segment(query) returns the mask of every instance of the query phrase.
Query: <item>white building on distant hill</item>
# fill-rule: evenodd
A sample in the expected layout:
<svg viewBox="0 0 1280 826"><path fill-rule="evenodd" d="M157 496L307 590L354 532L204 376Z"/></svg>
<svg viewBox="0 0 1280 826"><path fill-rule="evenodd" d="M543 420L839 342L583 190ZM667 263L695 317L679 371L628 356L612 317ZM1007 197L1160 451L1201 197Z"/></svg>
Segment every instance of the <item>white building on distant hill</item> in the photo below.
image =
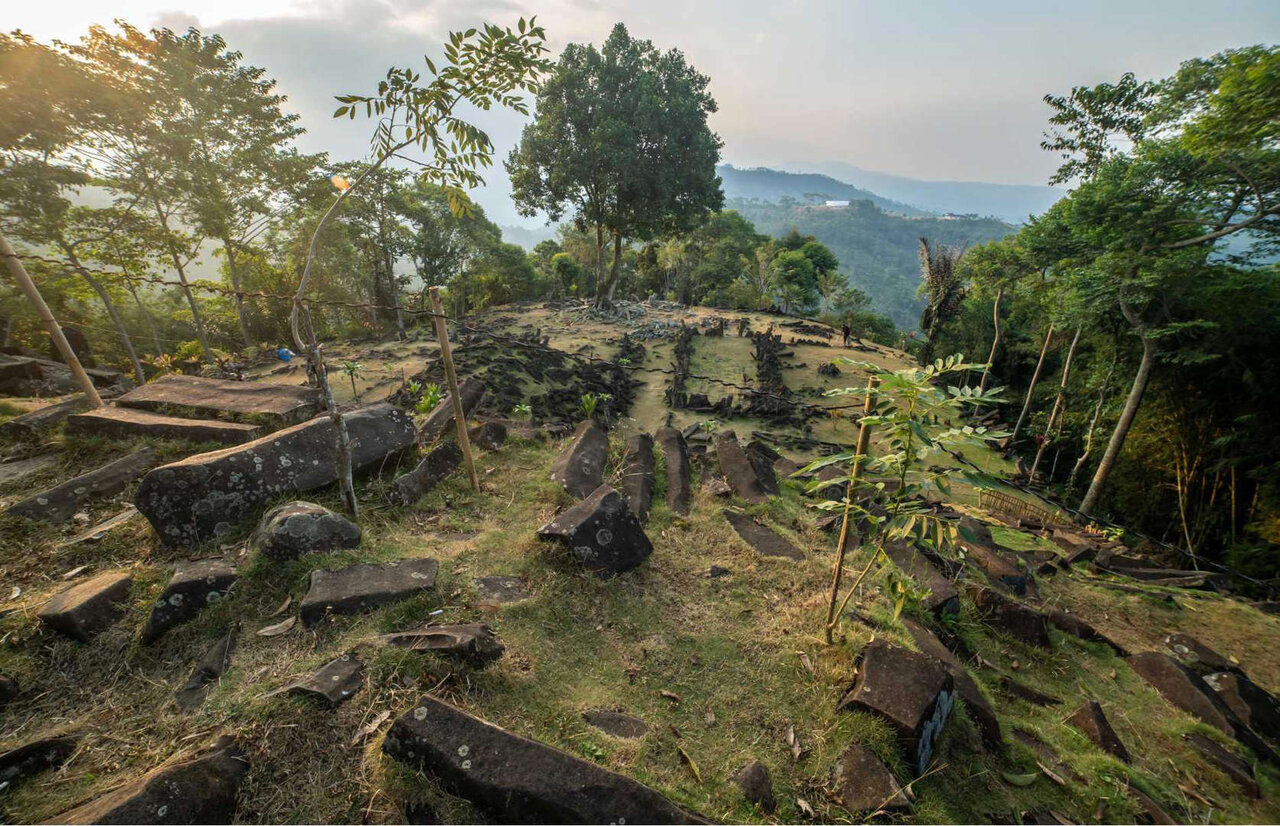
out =
<svg viewBox="0 0 1280 826"><path fill-rule="evenodd" d="M826 200L823 207L830 208L846 208L850 206L850 200Z"/></svg>

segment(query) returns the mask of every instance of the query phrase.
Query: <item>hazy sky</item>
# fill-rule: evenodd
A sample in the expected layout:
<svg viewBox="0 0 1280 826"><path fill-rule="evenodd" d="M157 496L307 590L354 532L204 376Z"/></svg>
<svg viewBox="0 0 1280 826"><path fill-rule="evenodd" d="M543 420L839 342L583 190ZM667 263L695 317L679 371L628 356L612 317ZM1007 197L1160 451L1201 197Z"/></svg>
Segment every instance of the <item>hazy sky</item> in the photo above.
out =
<svg viewBox="0 0 1280 826"><path fill-rule="evenodd" d="M797 161L841 161L869 169L921 178L1043 184L1056 164L1038 145L1046 122L1042 95L1114 78L1128 70L1143 78L1168 75L1182 59L1253 43L1280 41L1280 0L1236 0L1218 5L1202 0L1078 0L1068 3L1033 0L674 0L68 0L4 1L3 27L23 29L39 38L77 39L91 24L119 17L139 26L196 27L221 34L251 62L267 68L308 130L301 148L347 159L367 152L368 122L331 121L334 94L371 92L390 65L421 65L422 53L438 55L443 34L484 21L513 25L520 15L538 14L555 53L567 42L602 42L614 22L624 21L633 35L684 51L693 65L711 77L711 90L720 107L711 124L725 141L724 159L736 165L785 167ZM515 222L500 162L488 175L491 190L478 198L498 222ZM519 136L520 117L483 112L476 120L490 131L502 159Z"/></svg>

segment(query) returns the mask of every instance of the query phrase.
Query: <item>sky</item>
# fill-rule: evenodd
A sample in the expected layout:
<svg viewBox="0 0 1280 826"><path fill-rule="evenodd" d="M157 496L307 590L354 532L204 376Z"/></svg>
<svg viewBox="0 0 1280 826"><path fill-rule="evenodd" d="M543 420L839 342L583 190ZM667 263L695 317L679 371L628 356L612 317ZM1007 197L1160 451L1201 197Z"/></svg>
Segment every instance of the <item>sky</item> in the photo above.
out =
<svg viewBox="0 0 1280 826"><path fill-rule="evenodd" d="M1215 12L1202 0L821 0L299 0L6 0L2 25L45 39L77 40L91 24L120 18L140 27L196 28L221 35L251 63L265 67L309 132L298 142L303 151L327 151L335 159L363 158L368 152L369 122L331 119L337 94L371 93L390 66L422 67L422 54L437 55L447 32L486 22L508 25L536 13L555 54L568 42L603 42L615 22L625 22L633 36L684 52L693 66L711 77L710 89L720 108L709 121L725 142L724 160L735 165L788 169L800 162L840 161L866 169L925 179L1045 184L1057 162L1039 147L1048 114L1042 96L1117 78L1128 70L1143 78L1167 76L1181 60L1254 43L1280 41L1280 0L1235 0ZM523 223L512 209L501 161L518 140L523 118L507 111L475 114L497 146L497 160L476 198L499 224Z"/></svg>

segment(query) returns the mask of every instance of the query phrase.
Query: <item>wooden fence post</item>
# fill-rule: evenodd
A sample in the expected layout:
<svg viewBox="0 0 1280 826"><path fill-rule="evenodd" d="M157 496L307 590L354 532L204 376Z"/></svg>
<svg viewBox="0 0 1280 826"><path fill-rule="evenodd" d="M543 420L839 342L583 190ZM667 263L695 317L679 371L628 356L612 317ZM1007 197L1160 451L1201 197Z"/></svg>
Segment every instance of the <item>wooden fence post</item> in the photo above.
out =
<svg viewBox="0 0 1280 826"><path fill-rule="evenodd" d="M473 491L479 492L480 488L472 457L466 421L466 416L459 390L456 374L451 354L446 321L439 295L438 287L432 286L429 290L434 318L436 332L444 365L447 384L454 411L457 443L461 448Z"/></svg>

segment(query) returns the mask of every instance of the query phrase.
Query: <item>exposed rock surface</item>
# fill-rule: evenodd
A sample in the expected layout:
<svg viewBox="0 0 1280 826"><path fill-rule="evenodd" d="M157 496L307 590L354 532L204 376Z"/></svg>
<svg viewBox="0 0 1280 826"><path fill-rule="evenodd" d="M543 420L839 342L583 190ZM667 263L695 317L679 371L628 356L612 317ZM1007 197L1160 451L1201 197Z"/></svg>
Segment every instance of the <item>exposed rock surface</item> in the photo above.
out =
<svg viewBox="0 0 1280 826"><path fill-rule="evenodd" d="M988 526L980 521L968 516L962 516L959 525L962 546L966 550L968 560L979 568L994 585L1008 589L1018 596L1025 596L1032 585L1027 571L1019 568L1012 558L997 548Z"/></svg>
<svg viewBox="0 0 1280 826"><path fill-rule="evenodd" d="M385 564L359 564L334 571L312 570L309 589L298 608L303 625L312 626L324 618L326 614L341 615L361 613L414 596L433 587L439 564L433 559L420 558Z"/></svg>
<svg viewBox="0 0 1280 826"><path fill-rule="evenodd" d="M338 481L335 453L336 433L329 417L320 417L237 447L192 456L148 472L139 488L135 503L168 546L191 547L234 530L238 525L258 517L267 503L278 496L321 488ZM413 423L403 411L385 404L359 409L343 416L351 438L351 460L356 472L372 466L415 443Z"/></svg>
<svg viewBox="0 0 1280 826"><path fill-rule="evenodd" d="M122 491L130 483L156 464L160 458L153 448L146 447L140 450L14 504L5 512L9 515L56 524L66 522L89 500L111 496Z"/></svg>
<svg viewBox="0 0 1280 826"><path fill-rule="evenodd" d="M80 735L73 734L33 741L0 755L0 791L7 789L12 783L40 772L59 766L69 758L75 750L80 740Z"/></svg>
<svg viewBox="0 0 1280 826"><path fill-rule="evenodd" d="M932 565L921 551L901 540L892 540L885 543L885 553L895 565L913 580L917 586L928 591L929 595L923 601L923 607L931 611L937 616L958 615L960 611L960 603L959 594L952 582Z"/></svg>
<svg viewBox="0 0 1280 826"><path fill-rule="evenodd" d="M575 498L585 499L601 486L608 452L608 438L602 428L591 418L579 424L569 442L553 462L549 479L558 483Z"/></svg>
<svg viewBox="0 0 1280 826"><path fill-rule="evenodd" d="M722 430L716 433L714 441L716 455L720 471L735 494L750 504L761 504L768 500L757 475L755 467L746 451L739 443L733 430Z"/></svg>
<svg viewBox="0 0 1280 826"><path fill-rule="evenodd" d="M149 382L120 396L116 402L119 406L154 411L169 411L196 418L213 417L223 414L233 414L271 423L272 428L300 424L313 416L320 410L319 391L313 388L277 383L232 381L176 374L171 374Z"/></svg>
<svg viewBox="0 0 1280 826"><path fill-rule="evenodd" d="M358 547L362 533L361 528L343 516L315 503L298 500L280 505L266 513L250 538L250 548L270 558L278 560L291 560L310 553L327 553L338 550Z"/></svg>
<svg viewBox="0 0 1280 826"><path fill-rule="evenodd" d="M172 577L152 609L150 616L142 631L143 642L154 641L172 626L190 620L205 607L215 603L224 597L238 579L238 574L231 564L221 559L209 559L196 561L181 561L176 564Z"/></svg>
<svg viewBox="0 0 1280 826"><path fill-rule="evenodd" d="M0 673L0 707L2 707L10 702L17 697L20 692L17 682L11 677Z"/></svg>
<svg viewBox="0 0 1280 826"><path fill-rule="evenodd" d="M1249 677L1236 671L1225 671L1206 675L1204 680L1232 712L1239 718L1240 722L1257 732L1274 740L1280 740L1280 709L1274 696L1254 683Z"/></svg>
<svg viewBox="0 0 1280 826"><path fill-rule="evenodd" d="M1255 798L1260 797L1260 792L1251 764L1228 750L1217 742L1199 732L1192 732L1184 735L1184 739L1212 765L1222 771L1248 795Z"/></svg>
<svg viewBox="0 0 1280 826"><path fill-rule="evenodd" d="M1067 724L1077 729L1101 749L1125 763L1131 763L1130 754L1108 721L1099 703L1095 701L1088 701L1078 709L1066 720Z"/></svg>
<svg viewBox="0 0 1280 826"><path fill-rule="evenodd" d="M445 393L425 421L420 431L421 441L425 444L429 444L439 438L452 432L456 432L455 417L451 394ZM469 417L485 394L486 387L484 382L474 377L468 377L460 382L459 389L464 415Z"/></svg>
<svg viewBox="0 0 1280 826"><path fill-rule="evenodd" d="M835 794L843 806L852 813L869 813L881 810L888 811L910 809L910 803L893 775L879 758L864 746L855 743L848 746L840 755L832 772L832 783Z"/></svg>
<svg viewBox="0 0 1280 826"><path fill-rule="evenodd" d="M776 810L776 801L770 776L767 768L758 760L753 760L734 773L732 779L742 790L745 798L750 802L758 806L763 813L770 814Z"/></svg>
<svg viewBox="0 0 1280 826"><path fill-rule="evenodd" d="M311 675L299 680L287 687L287 692L292 695L316 698L324 701L332 707L339 705L352 697L364 683L365 673L364 663L354 654L347 653L333 660Z"/></svg>
<svg viewBox="0 0 1280 826"><path fill-rule="evenodd" d="M75 640L86 642L94 635L116 623L125 614L133 577L127 572L115 571L104 573L70 587L51 598L39 611L38 619L52 629Z"/></svg>
<svg viewBox="0 0 1280 826"><path fill-rule="evenodd" d="M199 707L203 702L212 684L220 679L228 666L235 647L236 630L234 628L210 647L197 663L188 679L175 693L175 702L180 710L188 713Z"/></svg>
<svg viewBox="0 0 1280 826"><path fill-rule="evenodd" d="M200 442L213 442L232 445L244 443L260 437L262 428L257 425L208 419L189 419L123 407L105 407L72 415L67 418L66 432L76 434L101 435L122 438L144 437L158 439L178 439Z"/></svg>
<svg viewBox="0 0 1280 826"><path fill-rule="evenodd" d="M505 648L487 624L460 624L454 625L434 626L416 630L386 634L379 639L386 644L413 651L427 651L467 663L481 669L501 657Z"/></svg>
<svg viewBox="0 0 1280 826"><path fill-rule="evenodd" d="M1055 608L1047 607L1043 612L1049 624L1061 631L1082 640L1093 642L1100 642L1110 646L1120 657L1128 656L1129 651L1076 615Z"/></svg>
<svg viewBox="0 0 1280 826"><path fill-rule="evenodd" d="M937 637L933 632L909 618L901 618L902 622L912 637L921 653L935 659L952 675L956 693L964 702L964 708L976 725L985 745L993 750L1003 748L1003 738L999 718L979 686L960 661Z"/></svg>
<svg viewBox="0 0 1280 826"><path fill-rule="evenodd" d="M0 484L7 485L57 465L60 458L54 454L44 454L36 456L0 463Z"/></svg>
<svg viewBox="0 0 1280 826"><path fill-rule="evenodd" d="M979 587L974 589L973 594L975 605L985 621L998 630L1024 643L1043 648L1051 648L1051 643L1048 633L1048 621L1043 613L1029 606L1009 598L990 588Z"/></svg>
<svg viewBox="0 0 1280 826"><path fill-rule="evenodd" d="M468 430L468 438L471 444L483 450L492 452L500 449L508 439L508 429L503 423L495 421L486 421Z"/></svg>
<svg viewBox="0 0 1280 826"><path fill-rule="evenodd" d="M803 559L803 553L790 542L767 526L757 523L753 517L744 513L726 509L723 513L740 537L749 545L763 556L785 558L795 560Z"/></svg>
<svg viewBox="0 0 1280 826"><path fill-rule="evenodd" d="M1143 652L1126 658L1127 664L1172 704L1196 718L1232 737L1235 732L1220 701L1215 702L1212 689L1199 677L1167 655L1157 652Z"/></svg>
<svg viewBox="0 0 1280 826"><path fill-rule="evenodd" d="M1166 651L1183 665L1201 676L1217 673L1232 671L1243 674L1242 670L1220 654L1189 635L1178 633L1166 635L1163 641Z"/></svg>
<svg viewBox="0 0 1280 826"><path fill-rule="evenodd" d="M666 480L666 504L675 513L683 515L687 514L692 500L692 481L688 450L683 434L677 429L670 427L663 427L656 432L656 440L664 456Z"/></svg>
<svg viewBox="0 0 1280 826"><path fill-rule="evenodd" d="M599 710L583 712L583 718L588 724L613 736L625 739L638 739L644 736L650 729L649 725L639 718L622 712Z"/></svg>
<svg viewBox="0 0 1280 826"><path fill-rule="evenodd" d="M692 823L700 820L685 812L654 791L628 778L553 748L510 733L427 695L394 722L382 745L389 756L434 775L448 791L468 799L487 810L499 821L517 823Z"/></svg>
<svg viewBox="0 0 1280 826"><path fill-rule="evenodd" d="M72 415L90 409L90 403L84 395L78 395L69 399L28 412L0 424L0 438L23 439L36 439L62 422Z"/></svg>
<svg viewBox="0 0 1280 826"><path fill-rule="evenodd" d="M521 577L496 575L476 578L474 584L478 605L498 605L518 602L529 597L524 581Z"/></svg>
<svg viewBox="0 0 1280 826"><path fill-rule="evenodd" d="M762 490L769 495L777 495L780 490L776 474L774 470L774 463L781 459L781 455L759 439L754 439L746 445L747 456L756 472L757 479Z"/></svg>
<svg viewBox="0 0 1280 826"><path fill-rule="evenodd" d="M647 522L652 502L655 470L654 445L652 437L645 432L632 437L627 441L621 469L621 487L629 507L641 523Z"/></svg>
<svg viewBox="0 0 1280 826"><path fill-rule="evenodd" d="M396 478L392 484L392 498L401 505L413 504L451 474L464 460L462 449L455 442L445 442L433 448L414 469Z"/></svg>
<svg viewBox="0 0 1280 826"><path fill-rule="evenodd" d="M585 568L603 576L614 576L638 566L652 553L652 545L639 522L621 495L611 487L602 485L585 499L557 516L537 531L540 537L560 540Z"/></svg>
<svg viewBox="0 0 1280 826"><path fill-rule="evenodd" d="M1003 677L1000 682L1001 687L1008 696L1021 700L1030 704L1044 707L1046 706L1059 705L1063 702L1060 698L1047 694L1008 677Z"/></svg>

